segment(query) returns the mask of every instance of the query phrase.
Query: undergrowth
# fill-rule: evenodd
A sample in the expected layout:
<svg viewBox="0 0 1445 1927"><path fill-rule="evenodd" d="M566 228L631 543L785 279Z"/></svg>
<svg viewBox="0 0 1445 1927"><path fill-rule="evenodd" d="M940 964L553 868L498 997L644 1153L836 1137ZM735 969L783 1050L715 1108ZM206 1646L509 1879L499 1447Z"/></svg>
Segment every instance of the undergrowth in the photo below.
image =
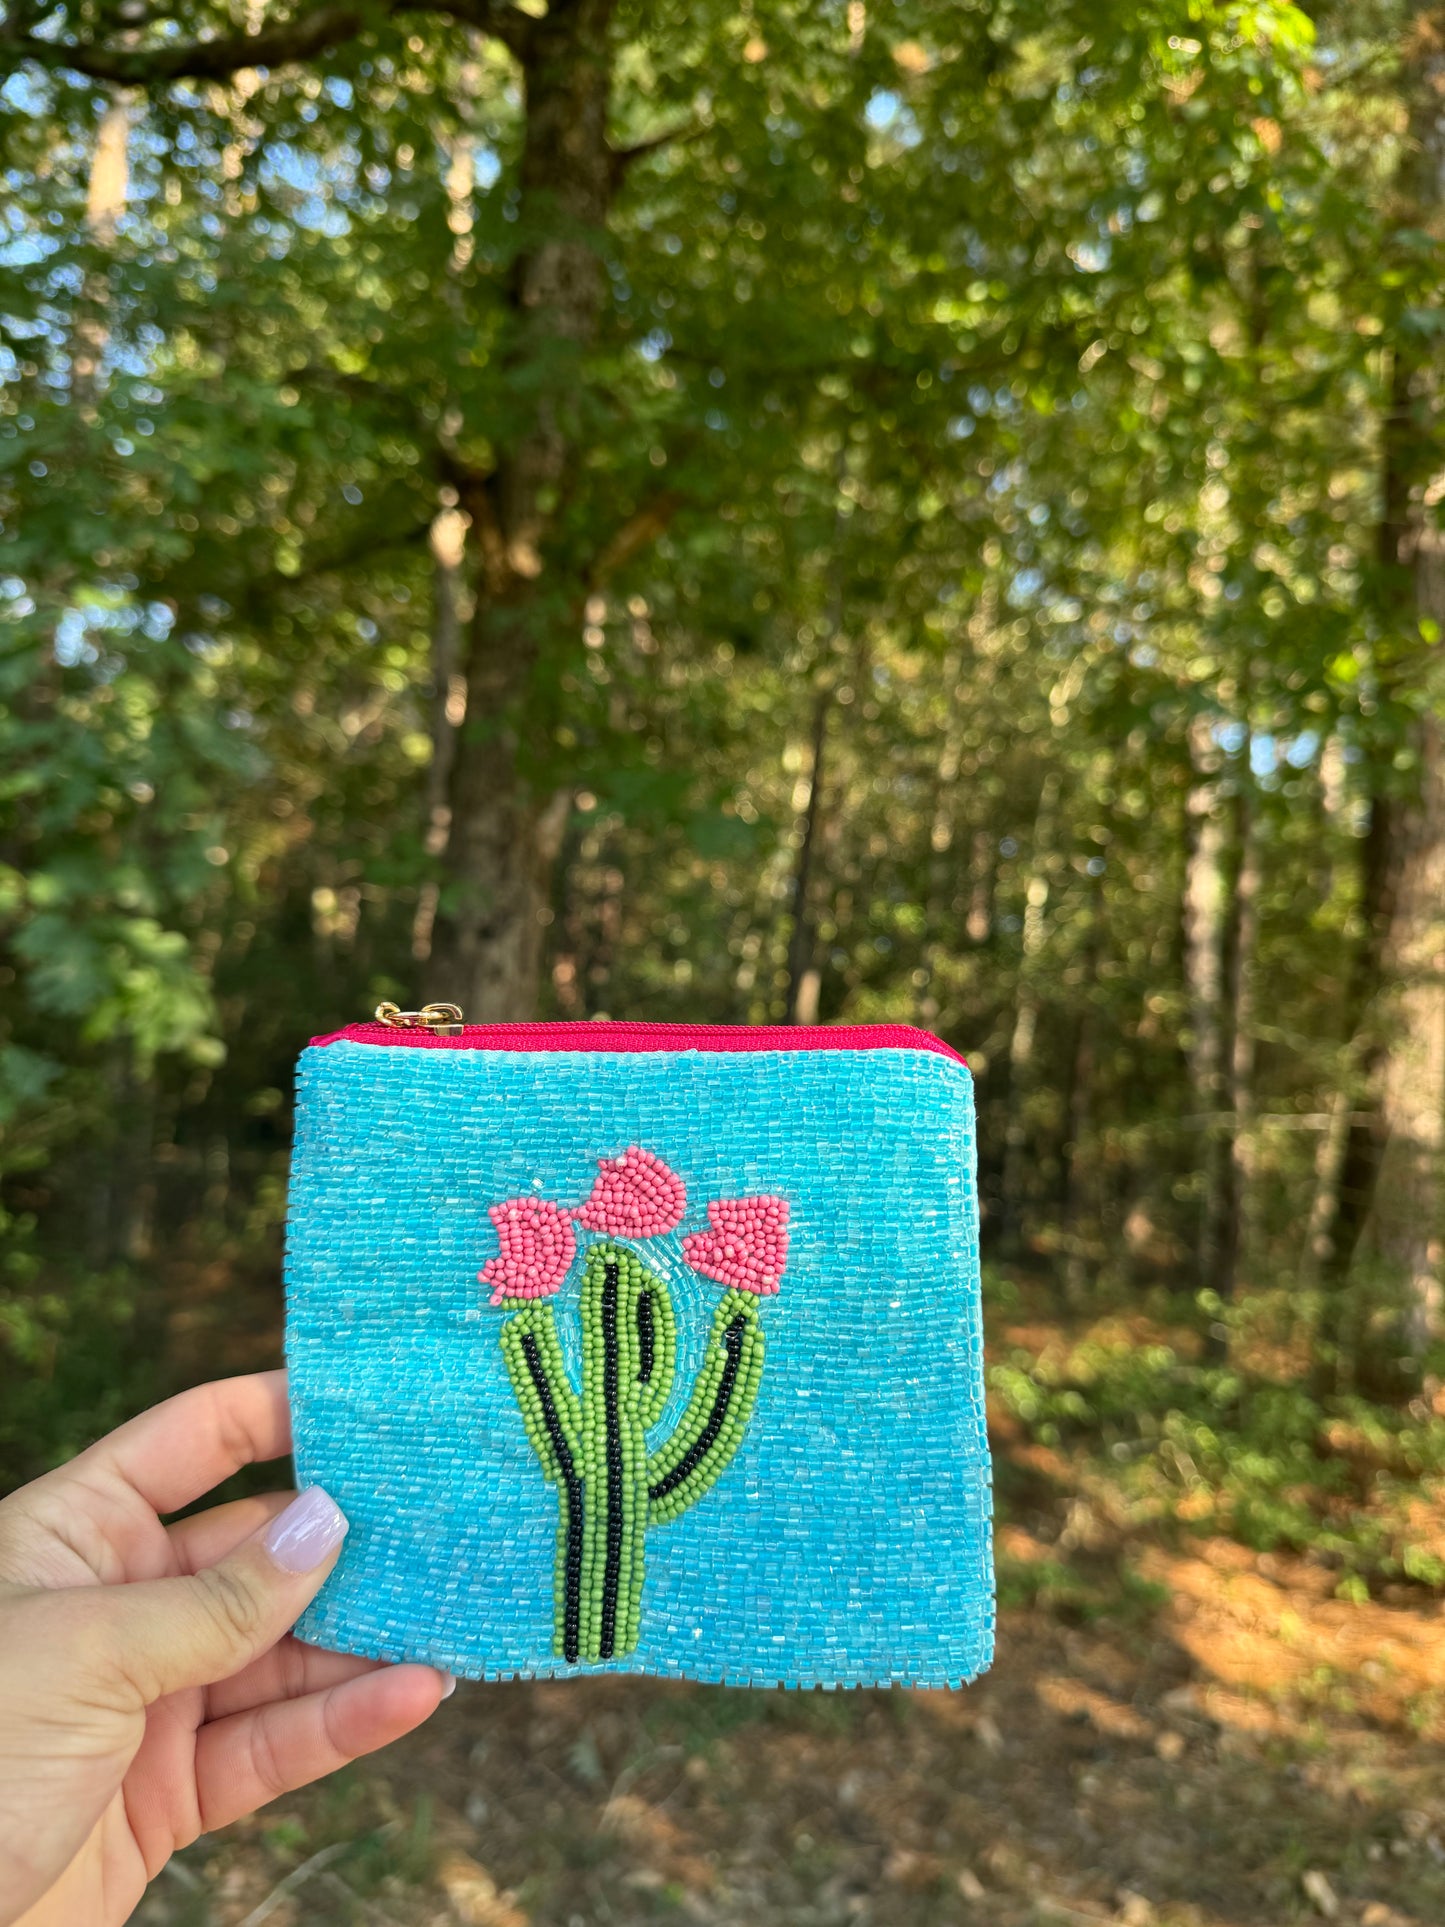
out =
<svg viewBox="0 0 1445 1927"><path fill-rule="evenodd" d="M1042 1344L1016 1288L990 1280L991 1340L988 1385L995 1410L1032 1444L1058 1454L1081 1490L1087 1490L1122 1529L1230 1535L1256 1551L1288 1550L1335 1570L1340 1596L1362 1599L1387 1584L1445 1587L1445 1419L1427 1377L1424 1393L1405 1406L1386 1406L1354 1393L1321 1394L1274 1336L1285 1310L1266 1302L1213 1313L1227 1334L1223 1357L1212 1356L1201 1332L1200 1309L1189 1300L1155 1298L1145 1314L1105 1315L1071 1329L1052 1311ZM1026 1598L1077 1593L1077 1579L1040 1563L1004 1576Z"/></svg>

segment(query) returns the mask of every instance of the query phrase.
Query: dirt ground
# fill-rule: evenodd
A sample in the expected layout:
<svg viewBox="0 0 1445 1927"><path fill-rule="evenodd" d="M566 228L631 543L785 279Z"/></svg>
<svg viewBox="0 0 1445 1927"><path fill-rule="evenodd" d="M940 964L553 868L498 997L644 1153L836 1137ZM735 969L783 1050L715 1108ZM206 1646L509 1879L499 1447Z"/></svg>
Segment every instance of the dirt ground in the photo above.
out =
<svg viewBox="0 0 1445 1927"><path fill-rule="evenodd" d="M295 1923L370 1923L372 1927L624 1927L657 1921L735 1924L1039 1927L1108 1920L1130 1927L1276 1927L1289 1921L1334 1920L1362 1927L1437 1927L1445 1910L1445 1616L1425 1590L1402 1588L1398 1601L1351 1604L1311 1565L1211 1538L1130 1548L1137 1581L1110 1611L1066 1620L1034 1607L1003 1612L996 1668L963 1694L762 1694L618 1680L460 1687L426 1731L332 1784L284 1800L244 1827L197 1844L155 1883L139 1918L160 1927L294 1927ZM1011 1458L1005 1446L1000 1552L1015 1572L1035 1560L1091 1557L1089 1519L1065 1484Z"/></svg>

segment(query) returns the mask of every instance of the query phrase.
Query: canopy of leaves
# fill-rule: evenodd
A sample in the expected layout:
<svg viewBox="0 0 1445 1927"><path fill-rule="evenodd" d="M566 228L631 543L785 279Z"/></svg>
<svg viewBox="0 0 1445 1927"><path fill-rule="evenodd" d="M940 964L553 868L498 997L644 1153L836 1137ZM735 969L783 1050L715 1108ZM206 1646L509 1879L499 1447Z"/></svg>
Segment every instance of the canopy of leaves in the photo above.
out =
<svg viewBox="0 0 1445 1927"><path fill-rule="evenodd" d="M1261 863L1250 1273L1296 1261L1322 1119L1348 1082L1343 1000L1362 930L1360 853L1373 799L1411 781L1409 720L1432 696L1432 636L1403 621L1379 569L1380 451L1396 343L1432 352L1441 325L1440 248L1398 201L1404 4L1307 11L1279 0L883 0L619 5L606 28L617 196L598 234L607 297L594 342L522 353L510 274L553 217L521 192L527 100L515 51L545 7L254 9L201 0L155 11L5 0L0 289L0 1113L12 1272L0 1340L38 1359L81 1300L44 1292L126 1262L274 1252L292 1056L306 1036L416 992L439 875L427 791L449 689L437 662L436 525L564 366L571 468L550 498L547 623L522 734L528 779L572 799L546 925L542 1014L774 1020L793 1013L805 965L823 1018L917 1020L964 1048L980 1076L987 1202L1016 1238L1118 1276L1183 1263L1194 1237L1203 1168L1182 913L1203 742L1216 812L1245 807Z"/></svg>

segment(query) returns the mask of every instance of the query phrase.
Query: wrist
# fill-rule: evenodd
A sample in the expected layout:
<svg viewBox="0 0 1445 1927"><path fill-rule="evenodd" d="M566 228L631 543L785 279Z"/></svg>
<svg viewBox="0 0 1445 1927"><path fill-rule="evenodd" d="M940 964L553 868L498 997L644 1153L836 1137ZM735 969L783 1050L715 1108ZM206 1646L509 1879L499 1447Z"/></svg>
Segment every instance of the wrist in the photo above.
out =
<svg viewBox="0 0 1445 1927"><path fill-rule="evenodd" d="M0 1927L78 1927L78 1923L85 1922L87 1927L110 1927L102 1893L95 1891L94 1871L88 1864L88 1856L82 1855L73 1861L51 1888L18 1915L7 1911L4 1897L0 1894Z"/></svg>
<svg viewBox="0 0 1445 1927"><path fill-rule="evenodd" d="M55 1901L55 1889L17 1916L10 1914L0 1903L0 1927L62 1927L63 1917L60 1904Z"/></svg>

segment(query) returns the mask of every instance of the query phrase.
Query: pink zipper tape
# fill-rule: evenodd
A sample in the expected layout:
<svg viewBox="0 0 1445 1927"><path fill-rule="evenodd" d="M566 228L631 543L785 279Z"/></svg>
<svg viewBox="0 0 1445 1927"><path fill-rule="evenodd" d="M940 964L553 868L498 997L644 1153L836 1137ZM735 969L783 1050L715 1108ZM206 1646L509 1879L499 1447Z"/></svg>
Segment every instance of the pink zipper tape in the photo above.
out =
<svg viewBox="0 0 1445 1927"><path fill-rule="evenodd" d="M503 1023L465 1026L457 1035L437 1035L422 1026L399 1028L375 1022L358 1023L311 1040L316 1047L346 1041L391 1047L477 1050L650 1052L663 1051L730 1051L914 1049L941 1055L960 1063L967 1061L952 1047L927 1031L909 1025L764 1026L643 1022L620 1020L576 1020L545 1023Z"/></svg>

